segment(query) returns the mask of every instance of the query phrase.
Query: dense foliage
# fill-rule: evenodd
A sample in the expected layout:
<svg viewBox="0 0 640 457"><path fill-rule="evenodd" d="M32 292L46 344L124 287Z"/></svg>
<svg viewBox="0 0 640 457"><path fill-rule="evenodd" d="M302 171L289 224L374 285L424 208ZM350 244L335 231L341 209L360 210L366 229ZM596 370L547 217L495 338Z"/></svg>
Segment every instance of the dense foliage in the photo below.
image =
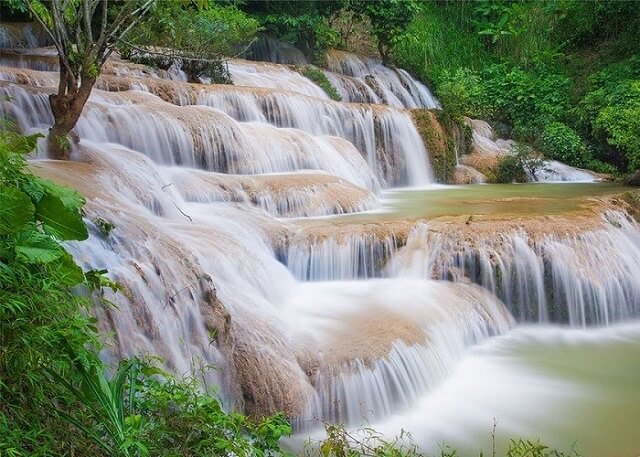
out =
<svg viewBox="0 0 640 457"><path fill-rule="evenodd" d="M0 331L0 455L19 456L52 456L71 455L94 456L173 456L208 455L265 456L279 448L278 439L292 430L281 414L255 422L241 414L224 412L218 399L203 392L195 379L179 380L139 360L124 360L111 378L104 375L108 369L97 357L100 341L89 306L113 306L99 302L101 286L119 288L99 271L83 272L63 246L63 241L87 239L88 235L81 211L85 200L75 192L29 173L25 156L34 149L38 136L26 137L2 130L0 136Z"/></svg>
<svg viewBox="0 0 640 457"><path fill-rule="evenodd" d="M478 2L423 2L419 15L409 26L406 38L394 48L394 58L399 65L405 66L433 85L444 106L454 114L490 119L500 134L529 143L549 156L579 167L586 167L605 172L638 168L638 139L640 135L638 89L640 82L639 70L640 40L637 31L640 21L640 9L632 2L595 1L585 2L571 0L540 2L520 2L485 0Z"/></svg>
<svg viewBox="0 0 640 457"><path fill-rule="evenodd" d="M259 28L258 22L233 6L220 6L211 2L198 8L188 2L158 1L145 20L132 30L129 40L120 44L120 49L126 55L144 63L149 63L166 69L175 63L184 71L191 82L199 82L201 78L207 78L216 83L231 83L230 76L224 64L225 58L242 52L242 47L248 45L255 36Z"/></svg>

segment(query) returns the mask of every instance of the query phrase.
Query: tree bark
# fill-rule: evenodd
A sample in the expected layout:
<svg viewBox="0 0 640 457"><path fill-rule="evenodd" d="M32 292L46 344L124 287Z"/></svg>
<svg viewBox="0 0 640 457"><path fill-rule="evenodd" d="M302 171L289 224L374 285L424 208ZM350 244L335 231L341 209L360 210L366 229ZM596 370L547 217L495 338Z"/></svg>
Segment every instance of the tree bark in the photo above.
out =
<svg viewBox="0 0 640 457"><path fill-rule="evenodd" d="M72 88L69 92L65 93L51 94L49 100L54 120L54 125L50 128L47 140L47 147L49 155L52 159L59 160L69 160L70 146L69 134L77 122L88 99L96 79L97 78L83 75L79 89Z"/></svg>

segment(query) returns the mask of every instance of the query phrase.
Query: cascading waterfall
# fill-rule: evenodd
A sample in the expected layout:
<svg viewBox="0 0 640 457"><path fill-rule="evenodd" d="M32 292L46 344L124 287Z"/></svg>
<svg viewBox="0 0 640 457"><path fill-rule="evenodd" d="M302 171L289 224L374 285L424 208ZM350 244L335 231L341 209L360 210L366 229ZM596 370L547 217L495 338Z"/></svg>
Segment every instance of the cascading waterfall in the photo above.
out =
<svg viewBox="0 0 640 457"><path fill-rule="evenodd" d="M404 69L391 69L383 65L378 61L368 58L362 58L356 55L342 51L332 50L327 53L327 66L330 71L326 72L327 76L337 89L345 101L369 103L383 103L393 107L416 108L440 108L439 103L425 86L411 77Z"/></svg>
<svg viewBox="0 0 640 457"><path fill-rule="evenodd" d="M389 267L399 276L434 278L452 280L470 280L485 287L503 300L520 321L565 322L573 326L584 326L590 324L605 325L626 320L640 315L640 280L638 266L640 262L640 232L637 225L620 212L609 212L603 218L603 226L598 229L572 235L530 235L523 231L500 233L490 238L462 233L444 233L430 230L429 224L420 225L411 233L405 246Z"/></svg>
<svg viewBox="0 0 640 457"><path fill-rule="evenodd" d="M394 417L413 417L417 404L448 387L468 361L469 347L513 337L515 322L565 323L571 326L609 325L640 316L640 229L623 211L601 213L589 228L559 231L501 230L501 226L476 231L474 225L444 225L414 217L392 217L379 210L379 191L392 186L424 185L431 182L427 152L406 108L439 106L426 87L401 70L391 70L374 61L335 51L330 53L327 75L343 96L344 102L331 101L321 89L291 69L277 64L231 60L228 66L236 86L189 84L178 69L163 71L114 59L108 61L76 128L78 139L69 162L47 161L44 149L31 162L34 172L77 189L87 198L86 219L91 232L88 241L68 244L76 259L86 268L104 268L128 293L105 292L118 309L95 307L102 331L114 337L102 356L111 360L142 353L161 355L169 369L182 373L213 363L220 367L206 381L219 386L226 405L257 415L283 409L305 432L319 426L318 419L358 425L367 417L385 426ZM45 132L53 121L47 101L57 79L50 56L33 49L28 58L3 58L0 73L0 110L23 132ZM253 55L271 60L305 63L300 53L266 40L255 47ZM478 124L475 139L490 149L500 145ZM15 32L2 27L3 45L16 46Z"/></svg>

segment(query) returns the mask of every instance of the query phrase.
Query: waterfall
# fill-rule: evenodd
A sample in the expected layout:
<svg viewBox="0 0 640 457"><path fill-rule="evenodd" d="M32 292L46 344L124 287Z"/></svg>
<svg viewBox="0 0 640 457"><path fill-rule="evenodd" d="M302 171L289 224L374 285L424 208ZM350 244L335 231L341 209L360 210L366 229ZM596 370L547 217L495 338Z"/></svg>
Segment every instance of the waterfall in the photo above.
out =
<svg viewBox="0 0 640 457"><path fill-rule="evenodd" d="M622 213L612 212L604 215L601 228L575 234L557 235L530 235L523 231L500 233L493 237L475 236L464 233L443 233L431 230L429 224L420 225L410 234L406 245L393 262L392 268L399 276L438 278L452 280L469 280L481 285L502 299L517 319L524 321L551 322L566 322L573 326L605 325L626 320L640 315L640 280L638 266L640 262L640 234L638 226Z"/></svg>
<svg viewBox="0 0 640 457"><path fill-rule="evenodd" d="M429 422L416 408L453 389L479 349L498 346L496 358L505 352L501 342L519 338L526 325L564 324L568 327L614 326L640 316L640 229L624 208L602 200L586 202L556 225L547 215L504 222L514 215L503 214L483 221L460 220L469 201L456 199L456 217L437 208L450 202L432 191L428 153L406 109L415 107L440 108L428 89L401 69L386 68L378 61L331 50L326 75L343 97L342 103L330 100L321 88L280 62L305 63L304 55L292 48L264 39L253 48L254 56L272 63L231 59L228 67L236 85L188 84L179 69L159 70L113 58L107 62L75 129L71 161L49 161L43 148L29 160L32 172L78 190L86 198L85 219L90 231L89 240L67 244L75 259L86 268L106 269L127 293L104 292L115 308L96 305L95 312L108 343L100 356L109 361L142 353L160 355L169 370L182 374L213 364L221 368L207 375L206 387L217 386L226 406L257 415L285 411L303 434L319 426L318 419L357 426L370 418L390 430L395 417L416 419L411 425ZM31 49L2 57L0 71L0 113L12 120L19 131L45 133L53 121L48 100L58 81L50 50ZM492 157L508 152L512 144L495 138L488 124L473 120L475 153ZM424 186L409 190L408 209L384 207L388 187ZM554 165L557 176L583 179L581 172ZM3 43L18 43L15 29L3 27ZM511 198L508 188L486 205ZM479 373L486 392L488 375ZM506 389L518 390L500 377Z"/></svg>
<svg viewBox="0 0 640 457"><path fill-rule="evenodd" d="M409 108L440 108L439 102L435 99L427 87L410 76L405 70L388 68L378 61L368 58L362 58L356 55L342 51L330 50L327 55L327 64L330 71L326 73L331 82L335 85L343 100L348 101L370 103L383 103L391 106Z"/></svg>

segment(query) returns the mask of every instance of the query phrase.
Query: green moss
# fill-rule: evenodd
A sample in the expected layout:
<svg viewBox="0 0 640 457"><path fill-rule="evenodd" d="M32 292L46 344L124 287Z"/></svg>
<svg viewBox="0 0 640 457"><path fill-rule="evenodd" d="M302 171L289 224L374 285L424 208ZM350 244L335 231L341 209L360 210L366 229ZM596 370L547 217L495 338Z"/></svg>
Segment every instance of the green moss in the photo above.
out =
<svg viewBox="0 0 640 457"><path fill-rule="evenodd" d="M309 65L305 66L294 66L294 69L301 74L312 81L326 92L328 96L332 99L336 101L341 101L342 98L336 89L331 83L326 76L323 71L316 67Z"/></svg>
<svg viewBox="0 0 640 457"><path fill-rule="evenodd" d="M412 111L413 119L428 152L434 176L438 182L445 183L451 182L455 171L456 161L455 142L453 134L454 125L454 121L448 113L441 111L432 111L424 109L416 109Z"/></svg>

